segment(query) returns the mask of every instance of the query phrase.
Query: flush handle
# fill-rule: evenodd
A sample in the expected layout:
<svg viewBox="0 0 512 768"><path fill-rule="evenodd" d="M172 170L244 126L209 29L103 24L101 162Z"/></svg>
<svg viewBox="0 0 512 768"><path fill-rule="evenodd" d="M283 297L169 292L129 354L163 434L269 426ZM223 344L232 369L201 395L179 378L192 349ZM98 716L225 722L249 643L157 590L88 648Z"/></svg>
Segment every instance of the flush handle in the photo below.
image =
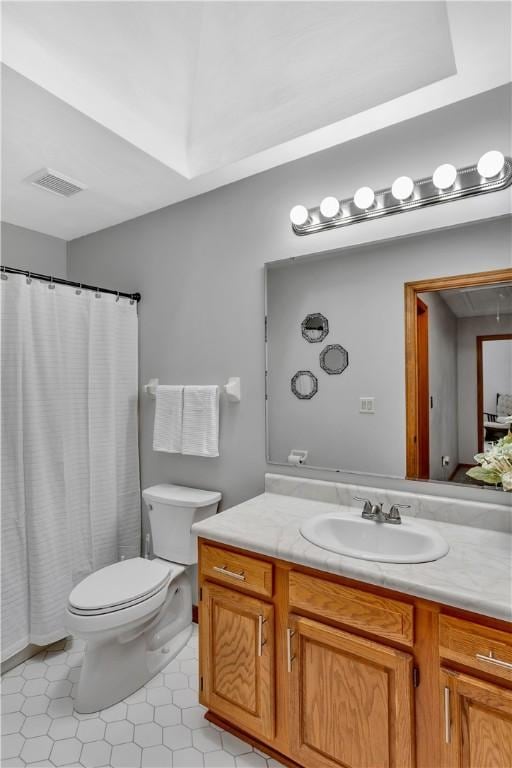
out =
<svg viewBox="0 0 512 768"><path fill-rule="evenodd" d="M239 573L229 570L225 565L221 567L219 566L213 566L213 570L224 575L237 580L242 581L246 580L245 574L243 570Z"/></svg>

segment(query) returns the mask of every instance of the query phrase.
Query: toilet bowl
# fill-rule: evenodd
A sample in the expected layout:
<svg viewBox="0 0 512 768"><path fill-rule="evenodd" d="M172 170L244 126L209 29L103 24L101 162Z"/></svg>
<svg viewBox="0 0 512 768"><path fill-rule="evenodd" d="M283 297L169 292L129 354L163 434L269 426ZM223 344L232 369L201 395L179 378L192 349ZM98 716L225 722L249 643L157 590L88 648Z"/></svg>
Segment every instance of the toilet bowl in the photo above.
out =
<svg viewBox="0 0 512 768"><path fill-rule="evenodd" d="M216 513L221 493L172 485L158 485L143 491L142 495L147 505L155 558L151 560L138 557L118 562L98 570L79 583L70 594L66 611L66 622L69 632L85 641L86 647L74 705L77 712L88 713L109 707L136 691L168 664L187 642L192 631L192 589L187 567L197 562L197 541L190 529L193 523Z"/></svg>

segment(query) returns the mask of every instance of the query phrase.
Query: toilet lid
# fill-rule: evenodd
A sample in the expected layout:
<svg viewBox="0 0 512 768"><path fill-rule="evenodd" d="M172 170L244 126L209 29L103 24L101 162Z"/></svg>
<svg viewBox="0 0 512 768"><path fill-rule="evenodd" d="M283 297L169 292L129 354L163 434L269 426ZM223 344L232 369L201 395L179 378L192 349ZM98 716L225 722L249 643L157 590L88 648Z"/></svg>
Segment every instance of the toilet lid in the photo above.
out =
<svg viewBox="0 0 512 768"><path fill-rule="evenodd" d="M158 560L150 560L137 557L118 562L103 568L93 573L80 582L72 591L69 597L70 606L81 611L104 611L117 608L129 603L139 602L145 597L155 593L169 582L172 574L172 567Z"/></svg>

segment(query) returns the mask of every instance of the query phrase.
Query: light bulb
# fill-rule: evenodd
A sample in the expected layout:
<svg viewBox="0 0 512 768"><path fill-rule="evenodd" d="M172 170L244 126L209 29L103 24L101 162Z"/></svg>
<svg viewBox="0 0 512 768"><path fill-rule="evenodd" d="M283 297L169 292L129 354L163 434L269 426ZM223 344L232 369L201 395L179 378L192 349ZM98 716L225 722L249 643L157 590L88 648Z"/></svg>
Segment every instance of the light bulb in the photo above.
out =
<svg viewBox="0 0 512 768"><path fill-rule="evenodd" d="M333 218L339 214L340 210L340 203L338 199L332 196L327 196L321 201L320 205L320 209L321 215L325 218Z"/></svg>
<svg viewBox="0 0 512 768"><path fill-rule="evenodd" d="M440 190L444 190L453 186L457 177L457 170L452 164L443 164L436 168L432 177L433 185Z"/></svg>
<svg viewBox="0 0 512 768"><path fill-rule="evenodd" d="M392 194L395 199L399 201L403 201L408 199L412 195L414 188L414 182L410 177L406 176L400 176L393 182L392 189Z"/></svg>
<svg viewBox="0 0 512 768"><path fill-rule="evenodd" d="M372 188L365 186L367 187L362 187L357 190L354 195L354 203L356 207L362 210L366 210L370 208L373 204L375 200L375 194Z"/></svg>
<svg viewBox="0 0 512 768"><path fill-rule="evenodd" d="M500 151L493 150L487 152L480 157L477 166L478 173L485 178L492 178L498 175L504 167L505 159L503 155Z"/></svg>
<svg viewBox="0 0 512 768"><path fill-rule="evenodd" d="M292 223L297 226L303 226L308 222L309 218L309 213L308 209L304 206L299 204L293 207L290 212L290 219Z"/></svg>

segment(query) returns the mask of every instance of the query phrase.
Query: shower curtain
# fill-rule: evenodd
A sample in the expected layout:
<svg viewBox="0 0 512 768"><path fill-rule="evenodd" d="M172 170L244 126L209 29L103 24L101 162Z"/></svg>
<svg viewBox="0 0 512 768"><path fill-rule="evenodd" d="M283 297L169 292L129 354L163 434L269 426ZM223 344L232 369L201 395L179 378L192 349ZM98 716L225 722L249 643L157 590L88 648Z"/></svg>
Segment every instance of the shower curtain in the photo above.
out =
<svg viewBox="0 0 512 768"><path fill-rule="evenodd" d="M1 391L2 611L2 660L31 644L44 645L65 636L64 611L71 588L92 571L125 557L138 556L140 549L140 508L137 415L137 308L131 300L28 279L18 274L1 275Z"/></svg>

